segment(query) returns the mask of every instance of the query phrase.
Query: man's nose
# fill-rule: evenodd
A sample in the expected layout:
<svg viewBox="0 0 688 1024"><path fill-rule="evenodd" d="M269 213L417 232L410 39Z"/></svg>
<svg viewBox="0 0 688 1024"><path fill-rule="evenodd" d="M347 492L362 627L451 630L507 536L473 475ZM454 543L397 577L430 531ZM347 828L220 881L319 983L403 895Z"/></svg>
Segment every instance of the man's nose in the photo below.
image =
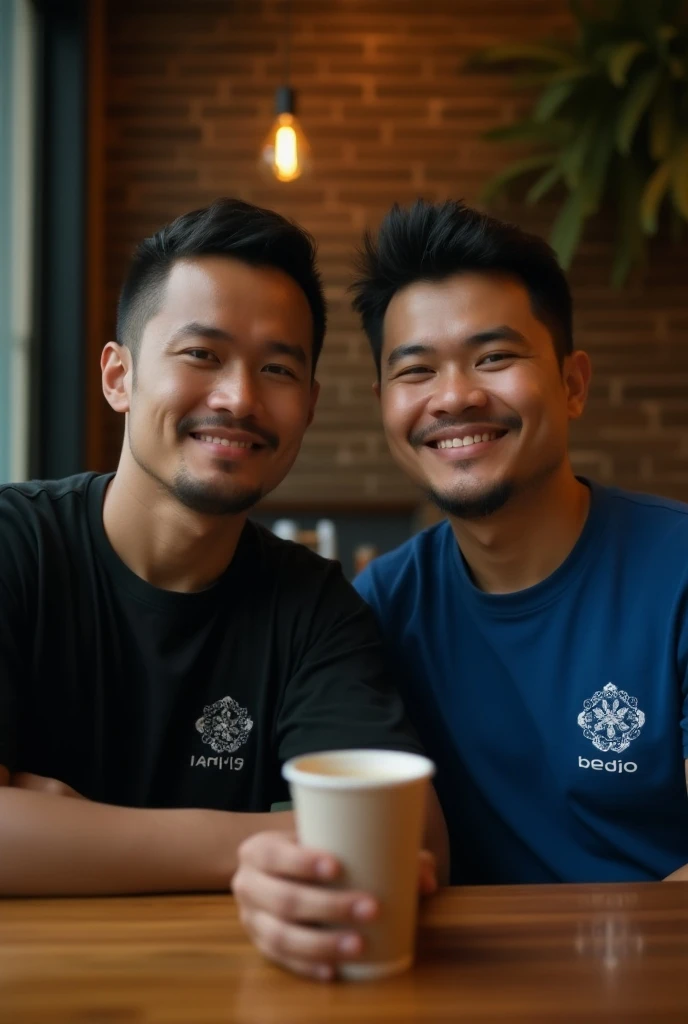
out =
<svg viewBox="0 0 688 1024"><path fill-rule="evenodd" d="M212 410L229 412L233 418L240 419L255 415L260 409L260 390L253 374L243 369L236 369L222 377L208 397L207 404Z"/></svg>
<svg viewBox="0 0 688 1024"><path fill-rule="evenodd" d="M456 418L468 409L485 407L488 400L486 391L475 379L456 367L437 376L435 386L429 404L429 411L435 416L439 417L444 416Z"/></svg>

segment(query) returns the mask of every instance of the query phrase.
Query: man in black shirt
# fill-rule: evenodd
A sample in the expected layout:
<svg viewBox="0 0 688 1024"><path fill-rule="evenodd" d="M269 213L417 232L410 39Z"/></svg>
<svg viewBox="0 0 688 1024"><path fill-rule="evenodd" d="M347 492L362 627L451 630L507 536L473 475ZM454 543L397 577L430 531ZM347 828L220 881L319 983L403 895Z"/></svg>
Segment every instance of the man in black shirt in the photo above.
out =
<svg viewBox="0 0 688 1024"><path fill-rule="evenodd" d="M227 889L235 869L239 844L265 828L292 831L292 814L268 812L287 795L279 770L285 758L318 749L368 746L418 750L397 696L386 683L372 615L335 566L247 521L247 511L287 475L312 417L319 388L313 377L325 330L325 308L311 238L281 216L237 201L224 200L182 217L139 245L119 300L117 342L106 344L101 361L104 396L126 419L120 464L115 475L85 474L63 480L0 487L0 893L45 894ZM447 843L441 813L433 795L428 843L443 860ZM357 893L337 897L353 908Z"/></svg>

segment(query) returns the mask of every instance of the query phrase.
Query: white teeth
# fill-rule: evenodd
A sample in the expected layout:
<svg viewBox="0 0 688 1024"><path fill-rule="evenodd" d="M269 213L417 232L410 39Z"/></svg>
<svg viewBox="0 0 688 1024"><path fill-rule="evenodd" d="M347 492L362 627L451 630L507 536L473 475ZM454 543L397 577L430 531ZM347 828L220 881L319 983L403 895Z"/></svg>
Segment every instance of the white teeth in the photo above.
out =
<svg viewBox="0 0 688 1024"><path fill-rule="evenodd" d="M200 440L209 443L218 444L229 447L242 448L252 448L252 443L250 442L229 440L230 439L216 437L209 435L197 435Z"/></svg>
<svg viewBox="0 0 688 1024"><path fill-rule="evenodd" d="M496 440L497 436L496 431L482 434L469 435L462 438L457 437L453 438L439 440L437 443L437 448L442 449L456 448L489 441Z"/></svg>

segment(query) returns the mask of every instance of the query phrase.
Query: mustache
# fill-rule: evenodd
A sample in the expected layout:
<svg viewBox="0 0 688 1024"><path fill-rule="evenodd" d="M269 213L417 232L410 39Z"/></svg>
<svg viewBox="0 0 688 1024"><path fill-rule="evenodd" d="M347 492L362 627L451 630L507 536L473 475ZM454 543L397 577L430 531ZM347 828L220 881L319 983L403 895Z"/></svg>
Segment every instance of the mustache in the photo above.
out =
<svg viewBox="0 0 688 1024"><path fill-rule="evenodd" d="M197 433L204 429L221 428L229 430L239 430L254 434L262 440L269 447L275 450L279 447L279 437L259 425L250 418L240 419L221 415L201 418L188 416L183 418L177 426L177 434L180 439L191 433Z"/></svg>
<svg viewBox="0 0 688 1024"><path fill-rule="evenodd" d="M488 424L493 428L499 430L511 430L518 431L523 427L521 416L514 414L509 416L485 418L459 419L448 417L437 420L425 427L420 428L409 434L408 441L412 446L417 447L422 445L439 430L448 429L462 429L478 423L482 425Z"/></svg>

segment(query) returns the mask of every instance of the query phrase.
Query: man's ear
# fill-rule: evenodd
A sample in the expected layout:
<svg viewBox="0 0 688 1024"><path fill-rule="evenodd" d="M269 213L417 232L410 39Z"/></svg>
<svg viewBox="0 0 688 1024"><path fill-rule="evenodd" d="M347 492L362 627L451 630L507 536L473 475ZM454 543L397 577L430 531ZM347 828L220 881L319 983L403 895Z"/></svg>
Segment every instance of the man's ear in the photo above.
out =
<svg viewBox="0 0 688 1024"><path fill-rule="evenodd" d="M115 342L108 342L104 347L101 357L101 372L103 393L110 406L117 412L127 414L130 410L130 395L132 364L132 354L128 347Z"/></svg>
<svg viewBox="0 0 688 1024"><path fill-rule="evenodd" d="M380 399L381 390L379 377L373 384L372 387L373 392L378 400Z"/></svg>
<svg viewBox="0 0 688 1024"><path fill-rule="evenodd" d="M311 390L308 415L307 420L307 427L310 427L314 417L315 410L320 392L320 383L313 379L311 386Z"/></svg>
<svg viewBox="0 0 688 1024"><path fill-rule="evenodd" d="M587 399L592 371L590 359L585 351L577 350L565 358L563 369L564 384L566 389L569 419L577 419L582 415Z"/></svg>

